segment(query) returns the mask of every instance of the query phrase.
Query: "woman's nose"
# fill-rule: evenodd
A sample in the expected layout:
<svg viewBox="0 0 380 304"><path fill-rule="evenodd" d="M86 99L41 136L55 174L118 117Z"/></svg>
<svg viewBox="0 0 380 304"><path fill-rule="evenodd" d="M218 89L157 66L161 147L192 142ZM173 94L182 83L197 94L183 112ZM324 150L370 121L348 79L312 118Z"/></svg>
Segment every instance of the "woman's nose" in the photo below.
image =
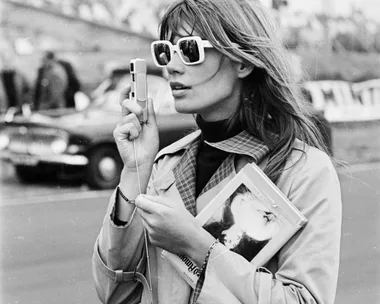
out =
<svg viewBox="0 0 380 304"><path fill-rule="evenodd" d="M179 57L180 56L176 53L178 52L174 52L172 57L166 67L169 74L180 73L178 74L183 74L184 72L185 67L184 64Z"/></svg>

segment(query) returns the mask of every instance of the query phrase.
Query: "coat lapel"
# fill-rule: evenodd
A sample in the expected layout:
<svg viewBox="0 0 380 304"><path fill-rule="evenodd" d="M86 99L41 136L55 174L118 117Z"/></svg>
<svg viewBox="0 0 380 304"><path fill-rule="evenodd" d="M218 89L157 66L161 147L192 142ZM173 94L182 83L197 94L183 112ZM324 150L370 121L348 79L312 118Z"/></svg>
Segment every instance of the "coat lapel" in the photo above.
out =
<svg viewBox="0 0 380 304"><path fill-rule="evenodd" d="M196 181L196 158L200 143L200 141L194 141L182 156L181 159L177 165L173 170L175 178L176 187L182 199L187 210L194 216L196 215L195 191Z"/></svg>
<svg viewBox="0 0 380 304"><path fill-rule="evenodd" d="M216 148L229 152L230 154L222 163L208 182L200 194L201 195L214 187L231 174L234 170L234 163L235 155L243 155L251 157L254 163L258 164L269 154L269 148L261 141L250 135L246 130L236 136L221 142L212 143L206 142L208 144ZM196 165L197 155L200 145L200 140L194 140L182 156L179 162L173 170L175 178L176 187L182 199L187 210L195 217L197 213L195 192L196 184Z"/></svg>
<svg viewBox="0 0 380 304"><path fill-rule="evenodd" d="M234 155L230 154L222 163L202 190L199 196L200 196L205 192L216 186L220 181L224 179L232 173L234 169L233 162Z"/></svg>

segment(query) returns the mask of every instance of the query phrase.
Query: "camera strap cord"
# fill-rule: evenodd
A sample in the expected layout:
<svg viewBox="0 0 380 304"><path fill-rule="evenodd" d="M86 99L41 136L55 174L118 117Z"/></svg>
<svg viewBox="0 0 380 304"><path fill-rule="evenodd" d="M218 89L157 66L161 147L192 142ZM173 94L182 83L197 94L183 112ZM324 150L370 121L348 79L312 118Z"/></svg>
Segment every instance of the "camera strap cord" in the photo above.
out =
<svg viewBox="0 0 380 304"><path fill-rule="evenodd" d="M152 283L151 274L150 259L149 255L148 238L147 232L145 228L145 226L143 230L144 236L145 248L147 259L147 267L149 274L149 288L152 295ZM134 154L136 165L137 175L139 191L139 194L142 194L141 184L140 179L139 168L137 158L136 139L133 140Z"/></svg>

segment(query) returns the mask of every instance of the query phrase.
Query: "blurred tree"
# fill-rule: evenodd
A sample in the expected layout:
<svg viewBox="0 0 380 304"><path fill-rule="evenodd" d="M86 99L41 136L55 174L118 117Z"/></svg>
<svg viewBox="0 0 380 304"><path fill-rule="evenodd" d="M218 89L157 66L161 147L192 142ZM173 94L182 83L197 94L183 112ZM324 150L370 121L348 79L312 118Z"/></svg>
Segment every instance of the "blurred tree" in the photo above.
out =
<svg viewBox="0 0 380 304"><path fill-rule="evenodd" d="M279 10L280 8L288 5L288 1L286 0L272 0L272 8L276 10Z"/></svg>
<svg viewBox="0 0 380 304"><path fill-rule="evenodd" d="M282 39L284 47L290 50L294 50L298 48L299 47L301 43L300 38L300 32L298 28L289 28L284 34Z"/></svg>
<svg viewBox="0 0 380 304"><path fill-rule="evenodd" d="M339 33L334 37L333 42L333 50L338 52L344 50L346 51L357 52L361 53L368 52L370 47L368 45L364 40L363 37L360 36L354 33Z"/></svg>

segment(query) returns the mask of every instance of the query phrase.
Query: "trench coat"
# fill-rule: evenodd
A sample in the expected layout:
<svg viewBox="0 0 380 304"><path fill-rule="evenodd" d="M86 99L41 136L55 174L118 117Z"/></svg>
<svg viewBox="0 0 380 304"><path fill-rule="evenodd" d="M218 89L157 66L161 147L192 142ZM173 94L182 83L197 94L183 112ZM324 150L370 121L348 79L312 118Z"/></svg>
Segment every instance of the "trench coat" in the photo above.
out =
<svg viewBox="0 0 380 304"><path fill-rule="evenodd" d="M328 155L317 149L296 141L292 152L276 185L304 215L308 220L307 225L299 230L264 267L258 267L250 263L242 257L228 250L221 244L217 244L211 252L205 274L204 284L196 303L212 304L251 303L306 303L333 304L337 286L341 230L341 210L342 206L339 180L335 169ZM147 293L142 293L143 285L134 281L122 282L123 273L144 268L142 227L139 215L136 211L125 226L116 226L112 219L114 210L116 190L110 200L101 230L95 244L92 263L94 282L100 300L105 303L149 303ZM193 301L193 293L191 288L162 256L162 249L149 245L151 275L155 303L187 304ZM181 200L175 181L173 170L187 147L195 140L199 140L200 132L195 132L162 150L157 157L146 193ZM197 214L251 159L246 156L239 156L234 172L218 184L199 196L196 201ZM266 161L260 161L259 167L264 168Z"/></svg>

